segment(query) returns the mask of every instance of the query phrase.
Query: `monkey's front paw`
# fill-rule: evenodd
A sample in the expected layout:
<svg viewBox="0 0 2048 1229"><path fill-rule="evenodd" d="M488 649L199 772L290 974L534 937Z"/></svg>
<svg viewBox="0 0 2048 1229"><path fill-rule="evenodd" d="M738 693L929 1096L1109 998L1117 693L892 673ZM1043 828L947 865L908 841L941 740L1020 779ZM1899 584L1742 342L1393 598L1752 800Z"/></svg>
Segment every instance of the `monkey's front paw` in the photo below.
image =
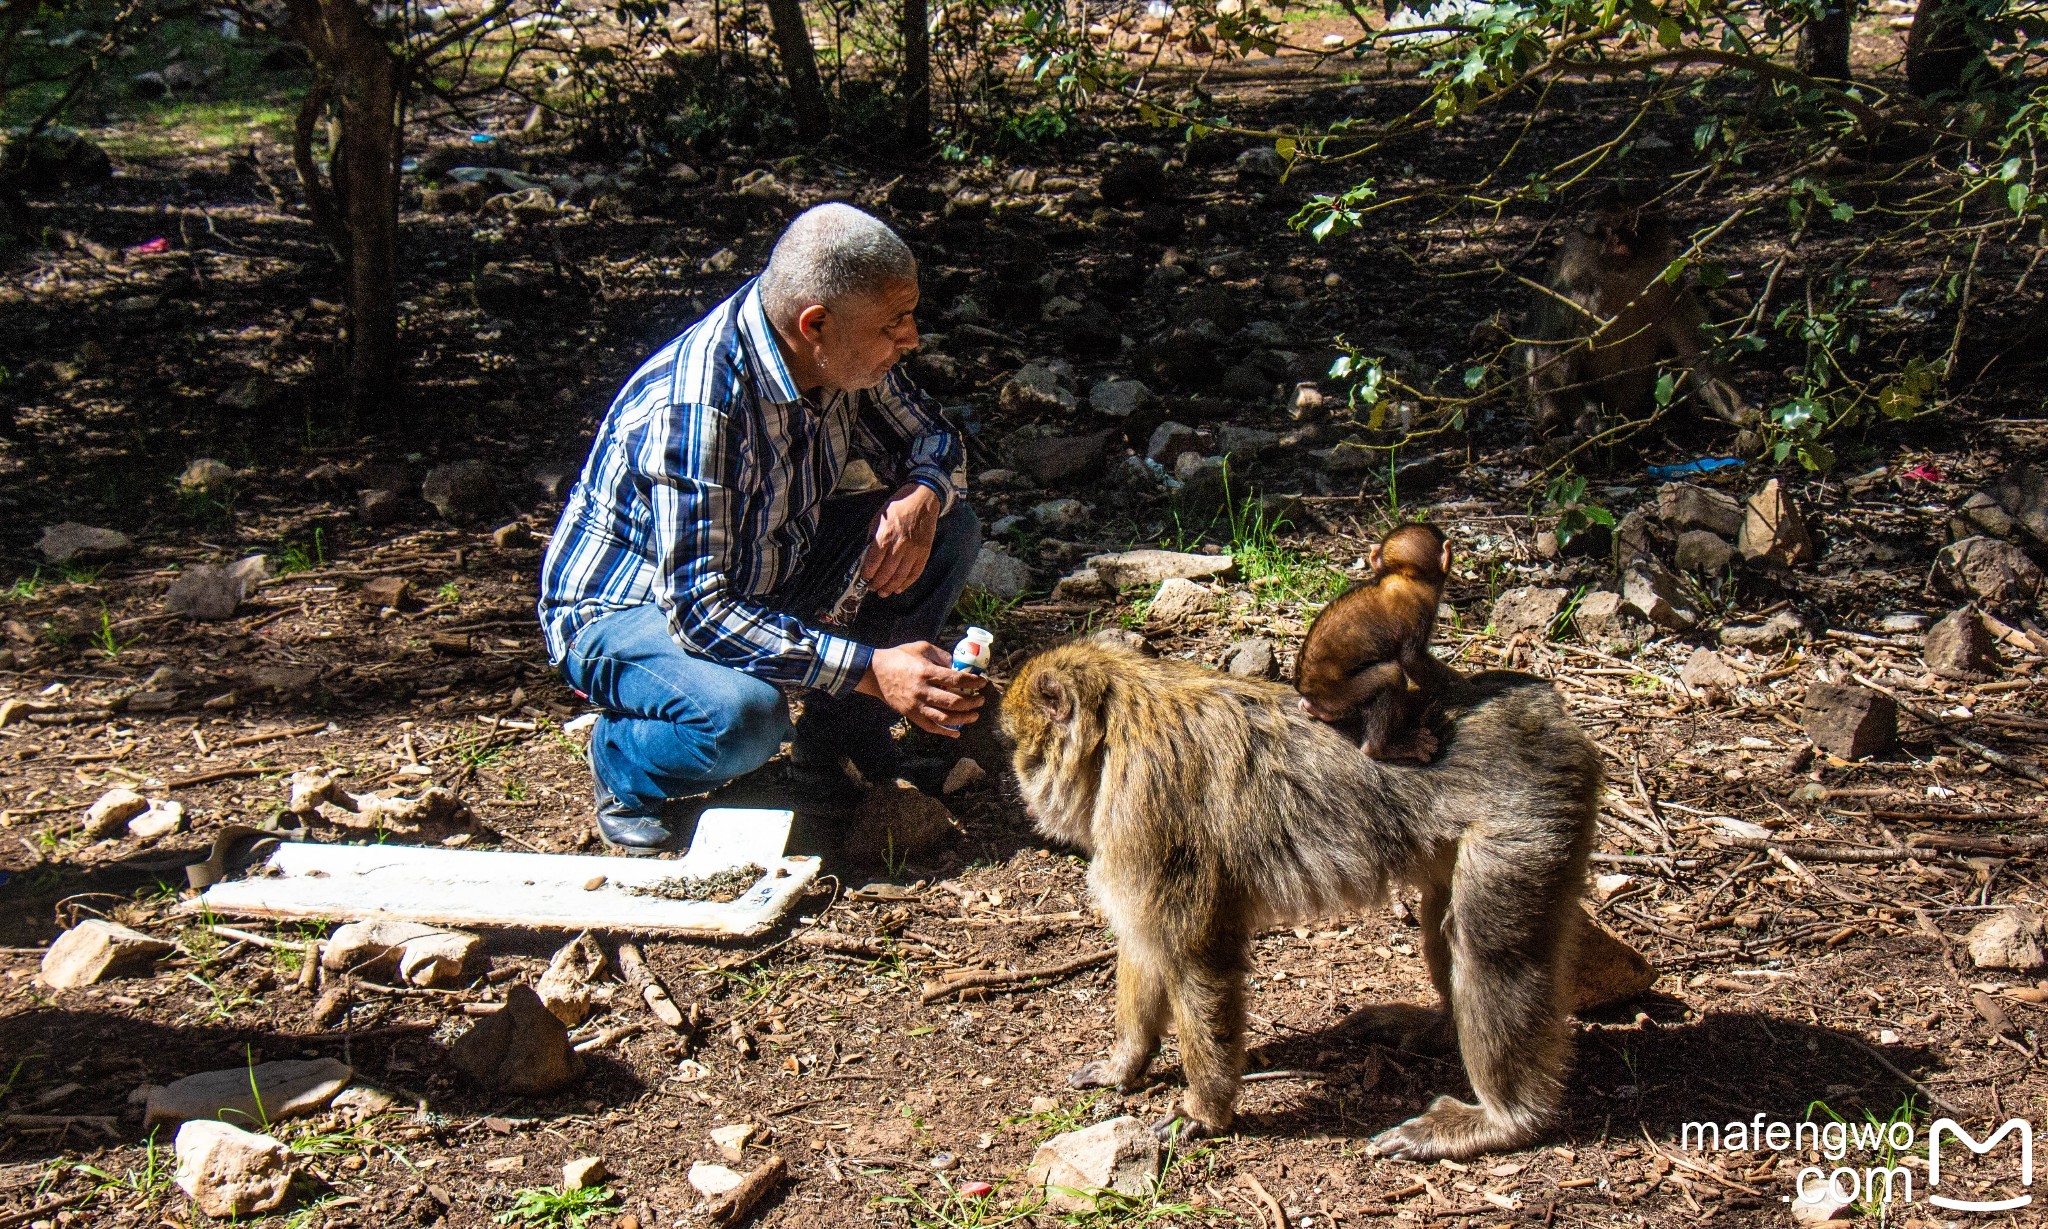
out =
<svg viewBox="0 0 2048 1229"><path fill-rule="evenodd" d="M1417 1161L1432 1161L1445 1155L1441 1141L1424 1116L1412 1119L1373 1138L1370 1147L1373 1154L1386 1159Z"/></svg>
<svg viewBox="0 0 2048 1229"><path fill-rule="evenodd" d="M1097 1060L1088 1063L1070 1073L1066 1080L1072 1088L1115 1088L1121 1091L1132 1091L1140 1081L1139 1075L1127 1075L1114 1063L1108 1060Z"/></svg>
<svg viewBox="0 0 2048 1229"><path fill-rule="evenodd" d="M1153 1133L1163 1145L1172 1146L1178 1143L1215 1137L1219 1133L1203 1124L1179 1115L1171 1115L1156 1124L1153 1129Z"/></svg>

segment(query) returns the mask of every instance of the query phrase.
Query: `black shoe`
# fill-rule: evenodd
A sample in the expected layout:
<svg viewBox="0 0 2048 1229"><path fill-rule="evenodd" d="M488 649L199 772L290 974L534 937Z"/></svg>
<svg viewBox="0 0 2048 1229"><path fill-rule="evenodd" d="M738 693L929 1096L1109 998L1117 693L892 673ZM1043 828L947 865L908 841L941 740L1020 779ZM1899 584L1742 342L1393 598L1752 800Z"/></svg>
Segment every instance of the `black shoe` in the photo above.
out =
<svg viewBox="0 0 2048 1229"><path fill-rule="evenodd" d="M595 825L597 834L604 845L623 854L641 856L652 854L669 845L672 835L668 827L655 817L632 814L596 776L593 769L595 800Z"/></svg>

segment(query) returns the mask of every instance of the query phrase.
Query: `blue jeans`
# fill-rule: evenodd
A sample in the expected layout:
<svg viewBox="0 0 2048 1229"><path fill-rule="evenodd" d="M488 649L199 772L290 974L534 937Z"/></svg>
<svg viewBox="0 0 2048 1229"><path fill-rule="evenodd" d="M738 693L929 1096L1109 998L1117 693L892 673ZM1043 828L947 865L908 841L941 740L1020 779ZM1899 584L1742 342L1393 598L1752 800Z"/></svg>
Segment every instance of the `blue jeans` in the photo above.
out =
<svg viewBox="0 0 2048 1229"><path fill-rule="evenodd" d="M666 799L704 792L763 765L792 732L787 703L777 686L688 652L671 637L663 610L650 604L603 616L580 629L560 667L568 684L604 710L592 732L592 770L629 813L654 816ZM937 638L963 589L980 544L979 521L963 501L939 520L930 557L917 581L891 598L868 595L844 636L870 646L884 647ZM810 622L838 596L849 566L865 547L874 516L888 496L876 493L831 501L822 512L817 536L795 575L765 603ZM794 727L796 760L830 766L846 755L866 771L886 771L894 750L889 731L897 716L880 701L857 693L838 698L817 691L806 701L804 718Z"/></svg>

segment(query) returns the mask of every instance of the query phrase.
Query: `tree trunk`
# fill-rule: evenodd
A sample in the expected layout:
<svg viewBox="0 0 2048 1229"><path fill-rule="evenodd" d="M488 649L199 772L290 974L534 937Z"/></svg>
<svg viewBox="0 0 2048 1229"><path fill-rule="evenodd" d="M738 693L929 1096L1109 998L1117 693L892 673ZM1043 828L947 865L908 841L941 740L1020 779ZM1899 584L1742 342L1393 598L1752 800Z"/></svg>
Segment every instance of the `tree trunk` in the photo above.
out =
<svg viewBox="0 0 2048 1229"><path fill-rule="evenodd" d="M1904 59L1904 69L1909 92L1920 98L1960 90L1971 75L1987 66L1983 48L1970 36L1966 0L1920 0L1908 37Z"/></svg>
<svg viewBox="0 0 2048 1229"><path fill-rule="evenodd" d="M1850 59L1853 0L1829 0L1820 18L1806 23L1801 28L1796 59L1798 68L1813 77L1845 81L1851 78Z"/></svg>
<svg viewBox="0 0 2048 1229"><path fill-rule="evenodd" d="M831 130L830 116L800 0L767 0L772 30L791 93L799 136L806 141L822 140Z"/></svg>
<svg viewBox="0 0 2048 1229"><path fill-rule="evenodd" d="M347 398L351 412L362 422L380 418L396 422L395 396L398 379L397 280L399 121L399 64L387 42L355 0L289 0L293 30L312 56L319 82L299 115L294 155L313 215L344 265L348 349ZM325 183L312 159L311 142L322 109L331 102L339 114L339 131Z"/></svg>
<svg viewBox="0 0 2048 1229"><path fill-rule="evenodd" d="M930 138L930 45L928 0L903 0L901 31L904 46L903 83L903 143L907 152L921 151L928 145Z"/></svg>

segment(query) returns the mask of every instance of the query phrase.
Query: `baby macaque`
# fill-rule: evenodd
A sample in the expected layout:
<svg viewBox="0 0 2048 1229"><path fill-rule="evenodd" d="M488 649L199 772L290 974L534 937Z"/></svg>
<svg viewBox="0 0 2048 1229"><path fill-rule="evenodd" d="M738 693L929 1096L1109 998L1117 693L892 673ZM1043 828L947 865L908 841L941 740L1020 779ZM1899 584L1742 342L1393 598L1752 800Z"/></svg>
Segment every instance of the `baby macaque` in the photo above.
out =
<svg viewBox="0 0 2048 1229"><path fill-rule="evenodd" d="M1314 620L1298 657L1296 679L1302 710L1326 722L1344 722L1356 715L1362 721L1361 748L1369 758L1428 760L1437 747L1435 737L1419 725L1446 671L1427 651L1451 560L1450 544L1433 525L1412 522L1393 529L1369 553L1374 577L1333 600Z"/></svg>

